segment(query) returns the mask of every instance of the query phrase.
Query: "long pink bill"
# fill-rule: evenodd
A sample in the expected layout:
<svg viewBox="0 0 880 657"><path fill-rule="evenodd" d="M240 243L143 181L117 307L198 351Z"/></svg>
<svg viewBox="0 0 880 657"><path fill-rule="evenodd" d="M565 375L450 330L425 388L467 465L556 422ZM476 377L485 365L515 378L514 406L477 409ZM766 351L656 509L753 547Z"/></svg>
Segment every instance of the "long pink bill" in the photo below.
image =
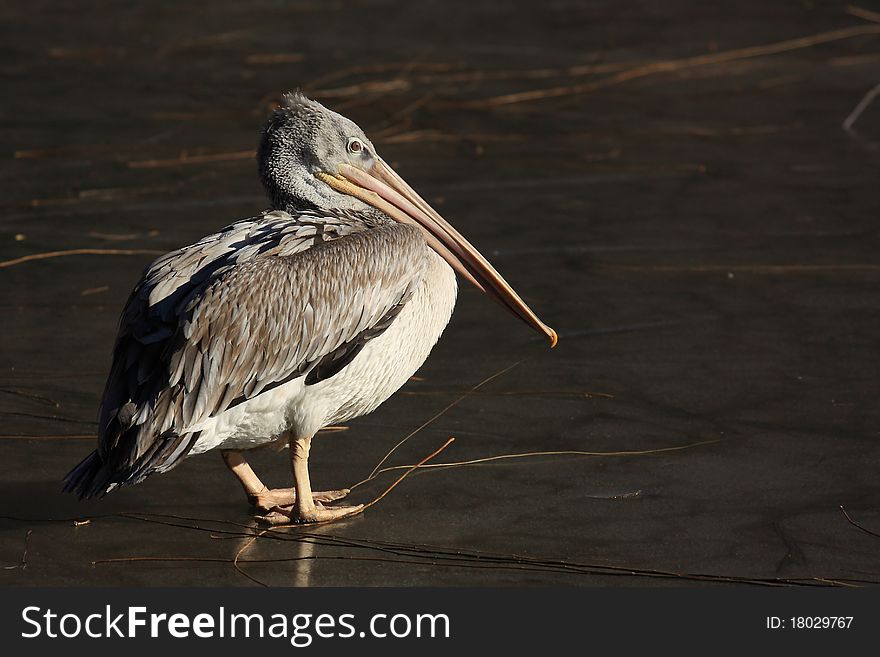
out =
<svg viewBox="0 0 880 657"><path fill-rule="evenodd" d="M375 207L397 221L420 226L425 231L428 244L460 274L471 283L549 339L552 347L556 345L558 337L555 331L540 320L537 316L480 252L443 218L396 173L379 157L368 172L348 164L340 165L338 175L316 174L323 180L339 191L357 197Z"/></svg>

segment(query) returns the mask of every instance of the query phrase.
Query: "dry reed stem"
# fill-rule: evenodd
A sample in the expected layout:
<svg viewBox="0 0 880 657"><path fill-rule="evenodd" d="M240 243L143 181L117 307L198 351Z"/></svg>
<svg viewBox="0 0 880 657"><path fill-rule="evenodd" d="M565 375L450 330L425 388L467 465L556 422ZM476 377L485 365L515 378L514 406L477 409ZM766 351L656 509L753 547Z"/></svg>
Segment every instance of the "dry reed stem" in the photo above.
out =
<svg viewBox="0 0 880 657"><path fill-rule="evenodd" d="M575 85L560 86L501 95L476 100L454 103L460 106L478 109L483 109L533 101L589 93L628 81L653 75L676 72L696 67L714 65L786 52L865 35L880 34L880 25L859 25L768 44L735 49L714 53L675 59L655 61L631 68L599 81Z"/></svg>
<svg viewBox="0 0 880 657"><path fill-rule="evenodd" d="M0 262L0 269L10 267L24 263L52 258L76 255L162 255L164 251L152 249L112 249L90 248L80 248L31 254L17 258Z"/></svg>
<svg viewBox="0 0 880 657"><path fill-rule="evenodd" d="M27 561L30 538L32 534L32 530L28 529L25 534L23 551L18 564L11 566L4 566L2 570L14 570L16 569L23 570L27 569L28 565Z"/></svg>
<svg viewBox="0 0 880 657"><path fill-rule="evenodd" d="M521 360L488 377L480 382L469 391L459 397L449 404L402 439L381 459L371 472L367 479L372 478L381 467L394 452L407 441L415 435L438 419L448 411L484 385L513 369L524 361Z"/></svg>
<svg viewBox="0 0 880 657"><path fill-rule="evenodd" d="M843 505L838 506L846 519L849 523L863 532L869 535L876 537L880 537L880 533L875 532L870 530L853 520L849 514L843 506Z"/></svg>
<svg viewBox="0 0 880 657"><path fill-rule="evenodd" d="M389 559L381 557L331 556L319 555L288 557L277 559L241 559L239 563L264 563L293 562L304 560L329 560L378 561L437 566L490 569L512 569L563 574L573 574L607 576L634 576L770 586L844 586L850 583L863 584L878 584L874 581L846 578L805 577L801 578L745 578L736 576L668 571L600 563L583 563L544 557L530 557L519 554L494 553L470 549L339 537L335 535L300 532L293 534L266 529L257 536L242 531L212 530L199 526L156 519L167 518L180 521L215 522L251 530L251 526L231 521L218 521L163 514L151 514L152 518L126 514L116 514L126 518L173 527L222 534L229 538L265 538L288 542L307 542L318 546L375 550L387 554L406 557L408 559ZM222 563L231 563L231 559L192 557L123 557L93 561L93 565L104 563L124 563L136 561L200 561ZM261 585L267 585L246 574L244 575Z"/></svg>
<svg viewBox="0 0 880 657"><path fill-rule="evenodd" d="M446 71L456 68L457 64L420 62L414 64L410 61L404 62L378 64L347 67L324 75L305 84L303 88L307 90L313 90L329 83L358 75L379 74L406 69L411 70Z"/></svg>
<svg viewBox="0 0 880 657"><path fill-rule="evenodd" d="M876 98L880 93L880 83L879 83L868 91L852 111L843 122L842 125L843 129L849 132L855 123L864 111Z"/></svg>
<svg viewBox="0 0 880 657"><path fill-rule="evenodd" d="M869 53L867 54L833 58L828 63L828 65L833 67L844 66L851 66L875 63L880 61L880 53Z"/></svg>
<svg viewBox="0 0 880 657"><path fill-rule="evenodd" d="M880 13L872 11L853 5L848 5L845 9L846 13L873 22L880 23Z"/></svg>
<svg viewBox="0 0 880 657"><path fill-rule="evenodd" d="M270 529L277 529L289 527L303 527L324 525L337 522L342 519L351 517L361 514L369 508L373 507L384 498L406 478L413 472L423 466L429 461L445 450L448 446L454 442L454 437L450 437L443 445L414 465L406 466L407 470L378 496L360 508L347 514L331 520L327 520L311 522L282 524L276 525Z"/></svg>
<svg viewBox="0 0 880 657"><path fill-rule="evenodd" d="M176 158L143 160L127 161L127 167L138 169L145 168L149 169L199 164L248 160L256 158L256 151L252 149L248 150L210 154L190 155L184 151Z"/></svg>
<svg viewBox="0 0 880 657"><path fill-rule="evenodd" d="M543 451L498 455L455 462L420 465L402 465L385 467L378 470L368 478L349 487L352 490L370 481L383 473L401 469L442 469L475 465L503 460L553 456L576 456L609 457L641 456L672 452L685 450L704 445L718 443L721 439L711 439L682 445L644 450L600 452L576 450Z"/></svg>

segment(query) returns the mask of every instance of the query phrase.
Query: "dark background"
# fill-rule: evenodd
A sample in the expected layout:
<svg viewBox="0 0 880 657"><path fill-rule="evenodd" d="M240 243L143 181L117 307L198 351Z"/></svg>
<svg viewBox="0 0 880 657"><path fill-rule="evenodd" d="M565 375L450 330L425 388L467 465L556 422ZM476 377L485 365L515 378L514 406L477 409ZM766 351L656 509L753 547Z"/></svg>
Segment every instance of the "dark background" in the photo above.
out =
<svg viewBox="0 0 880 657"><path fill-rule="evenodd" d="M0 22L0 306L3 316L0 340L0 584L251 585L280 585L669 584L746 581L761 584L859 585L880 580L880 539L846 521L841 505L866 529L880 531L878 472L878 256L880 101L868 105L848 131L841 124L880 80L880 13L876 1L852 7L843 2L312 2L112 3L5 1ZM252 154L265 115L281 92L297 86L365 127L389 162L482 249L561 337L554 351L476 292L463 288L453 322L416 379L372 415L318 438L310 460L316 489L359 482L395 443L488 377L524 361L470 394L402 446L388 463L413 464L454 435L457 441L435 460L447 463L507 454L575 450L604 456L546 455L416 473L361 517L322 528L269 534L249 544L250 516L243 496L216 453L190 459L174 471L96 502L81 504L58 491L63 474L93 447L94 423L119 311L142 269L152 258L266 207ZM289 481L284 455L265 453L254 461L273 486ZM391 472L353 492L354 501L371 500L394 479ZM73 248L100 252L18 260Z"/></svg>

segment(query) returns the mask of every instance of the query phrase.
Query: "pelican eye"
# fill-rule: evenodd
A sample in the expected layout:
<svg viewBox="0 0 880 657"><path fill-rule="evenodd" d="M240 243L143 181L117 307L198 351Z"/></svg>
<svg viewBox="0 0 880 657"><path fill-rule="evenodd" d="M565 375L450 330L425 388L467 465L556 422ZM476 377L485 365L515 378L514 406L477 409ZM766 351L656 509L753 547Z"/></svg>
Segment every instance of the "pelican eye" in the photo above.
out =
<svg viewBox="0 0 880 657"><path fill-rule="evenodd" d="M355 137L350 137L347 143L347 149L349 153L356 154L360 154L366 149L362 141Z"/></svg>

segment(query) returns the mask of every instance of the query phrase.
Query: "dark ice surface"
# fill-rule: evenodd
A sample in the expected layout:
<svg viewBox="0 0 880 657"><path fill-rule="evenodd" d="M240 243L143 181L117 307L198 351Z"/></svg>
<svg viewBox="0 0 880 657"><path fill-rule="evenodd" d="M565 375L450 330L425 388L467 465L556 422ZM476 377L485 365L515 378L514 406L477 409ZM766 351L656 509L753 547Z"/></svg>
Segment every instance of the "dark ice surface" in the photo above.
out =
<svg viewBox="0 0 880 657"><path fill-rule="evenodd" d="M880 521L878 406L880 274L880 100L866 106L848 132L842 124L880 77L880 4L806 1L702 3L682 1L297 2L119 3L33 0L3 3L0 48L0 305L3 314L0 354L0 585L255 585L375 585L710 585L714 582L833 585L879 581ZM472 289L463 289L452 323L417 377L373 414L316 439L310 467L316 488L343 487L364 479L392 446L459 397L465 398L403 444L387 464L413 464L455 435L438 464L533 452L592 452L534 456L416 472L364 515L341 523L253 537L245 498L215 452L190 459L174 470L96 502L80 503L60 492L60 478L94 446L95 419L119 312L142 269L153 257L266 208L252 154L265 113L282 91L299 86L371 133L385 158L488 256L561 337L556 350ZM263 452L253 465L273 486L289 484L285 454ZM357 502L373 499L403 472L395 469L352 491ZM100 251L21 261L21 257L75 249ZM482 379L516 366L469 394Z"/></svg>

